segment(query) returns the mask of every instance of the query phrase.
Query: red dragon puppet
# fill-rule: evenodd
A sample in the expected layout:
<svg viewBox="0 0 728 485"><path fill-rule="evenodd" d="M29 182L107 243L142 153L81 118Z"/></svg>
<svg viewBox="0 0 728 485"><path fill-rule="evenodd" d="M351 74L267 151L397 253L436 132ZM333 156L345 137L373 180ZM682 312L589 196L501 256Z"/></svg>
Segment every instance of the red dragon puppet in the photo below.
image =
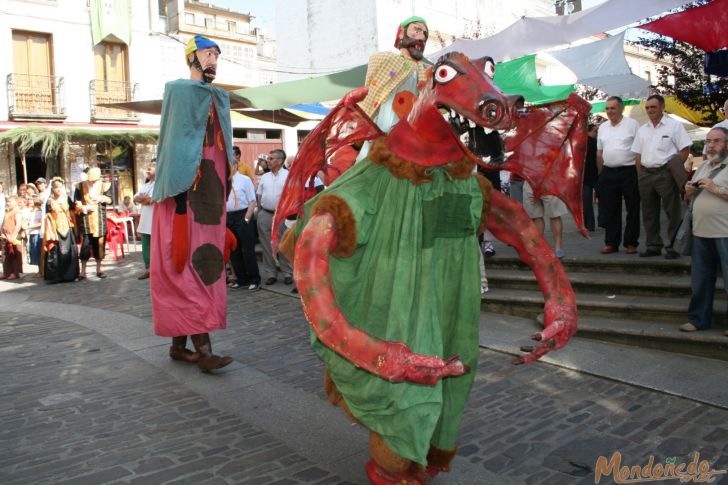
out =
<svg viewBox="0 0 728 485"><path fill-rule="evenodd" d="M492 83L485 60L472 61L458 52L441 57L423 81L419 97L403 95L394 100L401 119L385 136L356 104L366 95L366 87L351 92L305 140L293 165L274 219L274 228L293 213L299 215L295 233L286 234L280 248L289 255L295 242L294 275L312 331L312 345L325 363L325 389L330 400L370 430L370 459L365 469L372 484L419 483L447 469L456 451L456 440L464 406L473 383L479 347L480 288L478 234L486 229L518 251L520 258L533 269L545 298L544 329L531 337L538 342L513 363L533 362L548 352L564 346L577 329L575 296L562 266L520 205L494 190L485 178L475 174L475 163L484 164L464 146L443 113L452 113L490 130L515 130L505 143L510 156L500 167L523 174L533 186L535 195L554 194L566 201L581 227L581 184L589 104L576 96L551 105L523 108L522 97L506 96ZM351 167L323 192L304 204L306 182L341 149L361 140L374 140L367 158Z"/></svg>

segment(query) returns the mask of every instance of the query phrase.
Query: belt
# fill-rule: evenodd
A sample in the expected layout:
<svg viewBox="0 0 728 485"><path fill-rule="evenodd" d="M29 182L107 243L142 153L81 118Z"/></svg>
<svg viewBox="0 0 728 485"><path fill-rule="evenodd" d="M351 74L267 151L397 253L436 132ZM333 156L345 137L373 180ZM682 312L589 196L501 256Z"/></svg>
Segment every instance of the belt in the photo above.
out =
<svg viewBox="0 0 728 485"><path fill-rule="evenodd" d="M274 214L274 211L272 210L266 209L262 207L261 208L262 210L271 214Z"/></svg>
<svg viewBox="0 0 728 485"><path fill-rule="evenodd" d="M237 210L231 211L227 211L227 214L230 215L237 214L243 212L244 212L248 209L239 209Z"/></svg>
<svg viewBox="0 0 728 485"><path fill-rule="evenodd" d="M617 166L613 167L607 166L605 164L604 169L617 170L630 169L634 169L635 167L634 165L622 166Z"/></svg>
<svg viewBox="0 0 728 485"><path fill-rule="evenodd" d="M667 164L665 164L658 167L650 167L652 168L643 167L643 170L648 173L657 173L659 172L668 169Z"/></svg>

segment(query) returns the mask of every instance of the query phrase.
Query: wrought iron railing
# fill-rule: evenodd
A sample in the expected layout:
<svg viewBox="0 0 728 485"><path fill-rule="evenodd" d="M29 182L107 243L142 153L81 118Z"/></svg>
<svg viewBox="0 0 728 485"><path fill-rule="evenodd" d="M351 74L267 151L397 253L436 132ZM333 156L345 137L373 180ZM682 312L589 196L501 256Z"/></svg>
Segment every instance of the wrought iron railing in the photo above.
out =
<svg viewBox="0 0 728 485"><path fill-rule="evenodd" d="M136 112L118 108L112 108L99 105L110 103L127 102L135 100L138 87L138 83L134 83L119 81L111 81L95 79L89 82L89 89L91 113L91 117L93 121L139 121L139 116Z"/></svg>
<svg viewBox="0 0 728 485"><path fill-rule="evenodd" d="M12 73L7 75L7 88L9 115L10 119L62 119L66 117L64 97L64 78L60 77Z"/></svg>

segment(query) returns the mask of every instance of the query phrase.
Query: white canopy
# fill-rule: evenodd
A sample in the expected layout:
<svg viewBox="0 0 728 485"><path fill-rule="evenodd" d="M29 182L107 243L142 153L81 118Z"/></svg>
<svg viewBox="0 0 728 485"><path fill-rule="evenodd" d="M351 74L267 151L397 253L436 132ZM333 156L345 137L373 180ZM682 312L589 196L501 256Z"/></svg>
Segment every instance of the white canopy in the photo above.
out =
<svg viewBox="0 0 728 485"><path fill-rule="evenodd" d="M597 88L609 95L616 95L627 98L631 97L635 98L644 97L648 94L649 82L633 74L628 65L624 55L624 31L606 39L574 47L547 53L563 64L577 76L577 82Z"/></svg>
<svg viewBox="0 0 728 485"><path fill-rule="evenodd" d="M683 0L609 0L599 5L570 15L528 18L524 17L497 34L483 39L471 40L459 39L449 46L427 57L434 61L445 53L453 51L461 52L472 58L490 56L497 62L511 59L569 43L593 35L625 26L690 2Z"/></svg>

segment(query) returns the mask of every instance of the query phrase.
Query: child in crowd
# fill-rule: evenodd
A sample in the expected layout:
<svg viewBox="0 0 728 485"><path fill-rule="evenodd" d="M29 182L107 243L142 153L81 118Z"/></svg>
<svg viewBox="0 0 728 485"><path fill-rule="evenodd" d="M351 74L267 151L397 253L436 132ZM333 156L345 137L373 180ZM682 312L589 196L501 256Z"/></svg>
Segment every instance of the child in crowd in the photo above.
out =
<svg viewBox="0 0 728 485"><path fill-rule="evenodd" d="M3 219L2 230L0 234L0 244L2 244L4 257L3 266L3 273L0 277L0 279L14 280L20 278L22 271L22 244L19 238L23 223L21 213L17 206L18 200L18 196L11 196L6 199L6 212Z"/></svg>

